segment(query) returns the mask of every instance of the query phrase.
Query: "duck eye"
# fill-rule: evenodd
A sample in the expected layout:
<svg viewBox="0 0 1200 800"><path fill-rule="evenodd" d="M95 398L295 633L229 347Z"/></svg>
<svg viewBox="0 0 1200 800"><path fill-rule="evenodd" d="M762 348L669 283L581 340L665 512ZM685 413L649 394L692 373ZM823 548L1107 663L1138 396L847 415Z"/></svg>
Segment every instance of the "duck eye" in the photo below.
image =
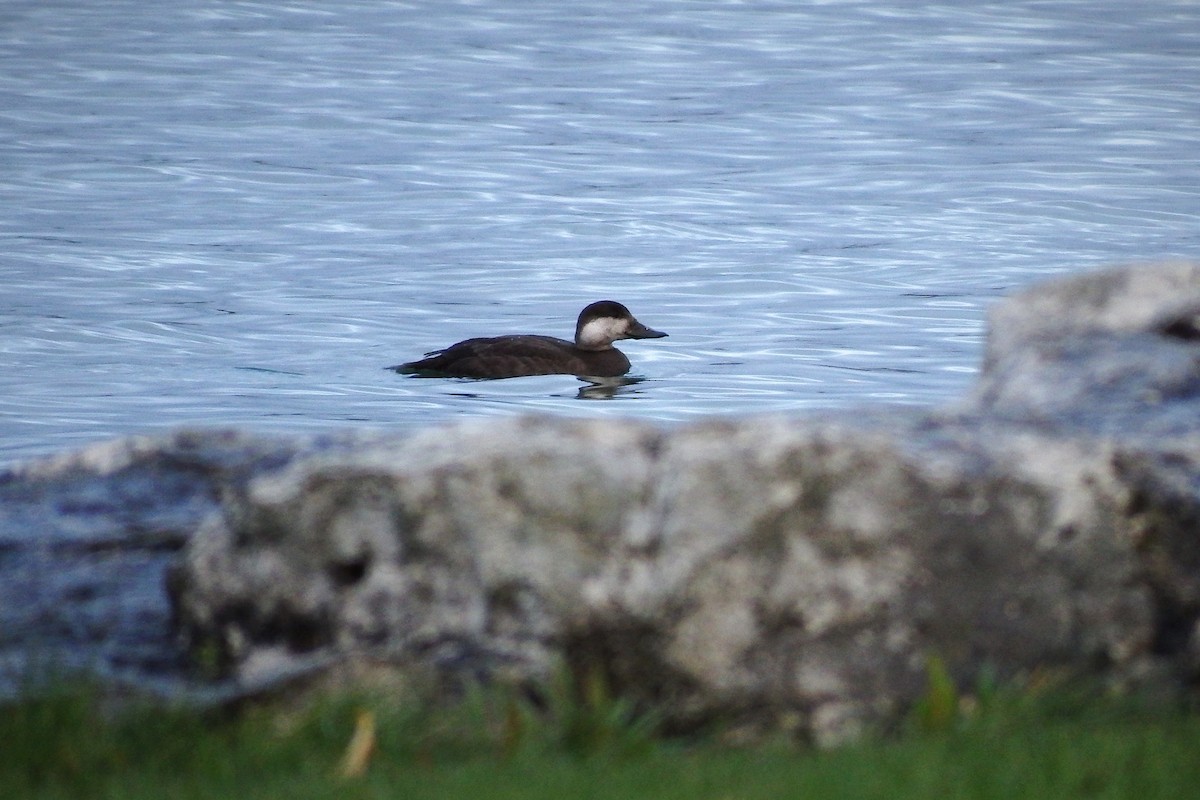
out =
<svg viewBox="0 0 1200 800"><path fill-rule="evenodd" d="M1186 341L1200 341L1200 313L1195 314L1185 314L1160 326L1159 331L1162 335Z"/></svg>

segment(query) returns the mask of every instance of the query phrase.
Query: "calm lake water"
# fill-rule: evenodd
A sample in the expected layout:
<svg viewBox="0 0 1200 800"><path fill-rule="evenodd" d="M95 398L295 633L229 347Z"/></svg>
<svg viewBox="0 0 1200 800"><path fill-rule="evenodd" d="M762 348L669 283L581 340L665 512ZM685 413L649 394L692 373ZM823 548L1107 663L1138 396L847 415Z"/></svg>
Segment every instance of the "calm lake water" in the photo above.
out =
<svg viewBox="0 0 1200 800"><path fill-rule="evenodd" d="M164 2L6 0L0 21L0 462L122 434L187 424L312 431L351 425L395 429L487 414L624 415L668 423L706 415L952 400L969 386L980 359L985 309L1003 294L1054 274L1165 256L1200 258L1200 3L1151 0L1134 4L1038 1L929 5L900 2L530 2ZM583 304L613 297L671 338L627 344L639 382L606 399L587 398L571 376L480 382L405 378L382 368L468 336L520 332L568 336Z"/></svg>

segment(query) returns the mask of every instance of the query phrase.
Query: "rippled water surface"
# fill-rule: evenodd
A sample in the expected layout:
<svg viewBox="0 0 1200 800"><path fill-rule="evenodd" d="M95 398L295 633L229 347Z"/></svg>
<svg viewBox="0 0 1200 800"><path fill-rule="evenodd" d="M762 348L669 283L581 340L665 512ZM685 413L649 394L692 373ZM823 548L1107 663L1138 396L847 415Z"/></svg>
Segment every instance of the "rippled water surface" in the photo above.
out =
<svg viewBox="0 0 1200 800"><path fill-rule="evenodd" d="M984 310L1001 295L1052 274L1163 256L1200 257L1200 3L1020 2L918 6L900 2L448 2L6 2L0 10L0 460L12 460L110 436L182 424L237 424L260 430L321 430L350 425L396 428L485 414L627 415L669 423L702 415L951 400L969 386L981 352ZM569 336L580 307L610 296L671 337L625 346L641 381L607 398L590 398L572 376L477 382L404 378L382 368L470 335L524 332Z"/></svg>

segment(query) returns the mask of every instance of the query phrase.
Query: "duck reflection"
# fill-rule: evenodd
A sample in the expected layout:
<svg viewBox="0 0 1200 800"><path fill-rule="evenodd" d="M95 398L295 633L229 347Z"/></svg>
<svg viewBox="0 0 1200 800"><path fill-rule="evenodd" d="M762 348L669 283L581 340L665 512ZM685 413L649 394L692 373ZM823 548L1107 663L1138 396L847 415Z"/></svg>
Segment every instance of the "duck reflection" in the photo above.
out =
<svg viewBox="0 0 1200 800"><path fill-rule="evenodd" d="M601 400L612 399L618 394L631 392L629 388L644 381L644 378L636 377L623 377L603 378L581 377L587 384L579 389L575 399L586 400Z"/></svg>

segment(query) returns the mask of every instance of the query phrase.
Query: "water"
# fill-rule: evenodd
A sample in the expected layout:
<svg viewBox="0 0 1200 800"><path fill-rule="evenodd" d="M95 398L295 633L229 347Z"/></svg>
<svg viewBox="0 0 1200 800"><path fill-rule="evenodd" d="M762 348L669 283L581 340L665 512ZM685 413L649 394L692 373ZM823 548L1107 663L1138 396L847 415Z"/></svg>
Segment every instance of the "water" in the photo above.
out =
<svg viewBox="0 0 1200 800"><path fill-rule="evenodd" d="M952 400L968 386L980 360L985 308L1003 294L1050 275L1140 259L1200 256L1200 4L1154 0L1133 6L1063 1L919 6L896 2L436 2L158 2L8 0L0 14L0 461L10 461L116 435L188 424L308 431L360 426L396 429L485 414L624 415L669 423L705 415ZM625 346L641 381L604 400L585 397L572 376L476 383L404 378L382 368L467 336L516 332L568 335L583 304L610 296L671 338Z"/></svg>

